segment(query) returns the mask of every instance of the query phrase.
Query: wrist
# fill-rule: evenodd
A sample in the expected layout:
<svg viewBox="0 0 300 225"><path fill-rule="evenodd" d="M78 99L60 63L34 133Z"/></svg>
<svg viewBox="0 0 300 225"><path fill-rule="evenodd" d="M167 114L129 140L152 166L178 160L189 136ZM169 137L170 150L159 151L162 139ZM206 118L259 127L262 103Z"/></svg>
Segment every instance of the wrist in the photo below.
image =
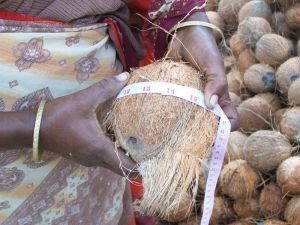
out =
<svg viewBox="0 0 300 225"><path fill-rule="evenodd" d="M0 149L1 149L26 148L32 147L33 135L34 126L35 120L36 110L27 110L29 111L9 112L0 112Z"/></svg>

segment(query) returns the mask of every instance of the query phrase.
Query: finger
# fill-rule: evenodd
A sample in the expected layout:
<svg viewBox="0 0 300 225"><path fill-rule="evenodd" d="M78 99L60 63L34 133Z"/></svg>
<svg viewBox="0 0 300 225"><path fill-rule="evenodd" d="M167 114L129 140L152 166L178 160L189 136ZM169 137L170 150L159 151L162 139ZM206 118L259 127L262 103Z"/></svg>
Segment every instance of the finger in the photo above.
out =
<svg viewBox="0 0 300 225"><path fill-rule="evenodd" d="M240 125L240 119L237 112L236 108L230 98L228 92L221 98L219 103L224 112L228 118L231 124L231 131L235 131L239 129Z"/></svg>
<svg viewBox="0 0 300 225"><path fill-rule="evenodd" d="M110 78L106 78L84 90L85 94L83 97L96 107L100 104L117 95L127 83L129 76L130 75L126 72L117 75Z"/></svg>
<svg viewBox="0 0 300 225"><path fill-rule="evenodd" d="M139 175L137 170L136 169L136 164L130 157L126 156L124 152L118 149L116 149L110 140L106 138L103 139L105 140L101 141L101 145L102 144L101 148L102 152L102 159L106 164L110 166L111 170L123 176L127 176L131 178L135 178Z"/></svg>

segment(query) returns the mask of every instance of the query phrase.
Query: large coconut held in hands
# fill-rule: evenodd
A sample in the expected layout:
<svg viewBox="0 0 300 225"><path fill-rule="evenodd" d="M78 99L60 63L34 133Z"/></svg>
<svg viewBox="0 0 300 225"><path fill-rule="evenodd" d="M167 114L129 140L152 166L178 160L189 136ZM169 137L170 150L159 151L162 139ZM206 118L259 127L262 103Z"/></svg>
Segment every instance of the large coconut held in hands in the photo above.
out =
<svg viewBox="0 0 300 225"><path fill-rule="evenodd" d="M141 210L149 214L157 213L162 218L168 220L174 212L179 211L180 206L189 194L189 208L192 208L197 193L199 174L199 164L206 158L210 157L218 126L218 119L213 113L185 100L171 96L166 96L158 94L147 94L143 93L124 97L119 99L116 103L110 115L110 121L116 137L117 143L130 154L133 159L139 163L138 169L143 179L144 191L144 195L141 204ZM203 89L203 83L199 72L186 64L169 61L162 61L134 70L131 74L131 78L129 84L142 82L155 81L167 82L194 88L199 89Z"/></svg>

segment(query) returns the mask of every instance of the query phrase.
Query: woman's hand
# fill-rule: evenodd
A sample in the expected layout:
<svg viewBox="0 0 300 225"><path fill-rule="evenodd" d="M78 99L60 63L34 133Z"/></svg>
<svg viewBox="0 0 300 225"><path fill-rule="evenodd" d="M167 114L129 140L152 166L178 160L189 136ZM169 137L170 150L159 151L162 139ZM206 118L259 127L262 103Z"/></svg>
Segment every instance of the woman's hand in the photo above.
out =
<svg viewBox="0 0 300 225"><path fill-rule="evenodd" d="M183 45L175 39L170 44L170 56L178 59L182 59L189 62L197 68L200 68L204 73L207 81L204 92L205 96L205 103L208 108L213 108L218 102L231 122L232 128L233 131L239 128L239 118L236 109L230 99L228 91L228 86L224 67L224 63L219 51L214 37L211 31L207 28L199 26L192 26L183 28L177 31L176 37L183 43ZM197 12L190 16L187 21L208 21L205 13L199 13Z"/></svg>
<svg viewBox="0 0 300 225"><path fill-rule="evenodd" d="M88 88L77 93L56 99L46 104L41 127L41 133L40 142L41 148L52 151L86 166L102 166L112 170L117 173L123 176L120 166L121 161L123 167L130 170L124 169L127 173L134 168L135 163L121 151L116 150L110 140L106 137L99 124L96 114L96 110L100 104L102 105L117 94L123 87L126 83L128 76L127 72L111 78L105 79L95 84ZM137 174L130 173L133 176Z"/></svg>

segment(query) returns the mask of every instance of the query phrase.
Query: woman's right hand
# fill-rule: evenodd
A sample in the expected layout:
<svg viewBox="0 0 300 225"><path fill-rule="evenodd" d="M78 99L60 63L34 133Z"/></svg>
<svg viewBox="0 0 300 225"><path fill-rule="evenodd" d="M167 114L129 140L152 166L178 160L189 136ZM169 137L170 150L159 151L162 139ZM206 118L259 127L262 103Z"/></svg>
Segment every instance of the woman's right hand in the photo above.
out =
<svg viewBox="0 0 300 225"><path fill-rule="evenodd" d="M96 110L99 106L103 106L108 100L116 96L126 84L128 77L127 72L120 75L102 80L86 89L73 94L56 99L47 103L45 107L41 128L40 144L42 148L59 154L66 158L76 161L85 166L100 166L105 167L123 176L120 166L122 166L124 172L133 177L138 173L128 173L135 168L135 163L121 151L116 149L110 140L104 134L97 119Z"/></svg>

